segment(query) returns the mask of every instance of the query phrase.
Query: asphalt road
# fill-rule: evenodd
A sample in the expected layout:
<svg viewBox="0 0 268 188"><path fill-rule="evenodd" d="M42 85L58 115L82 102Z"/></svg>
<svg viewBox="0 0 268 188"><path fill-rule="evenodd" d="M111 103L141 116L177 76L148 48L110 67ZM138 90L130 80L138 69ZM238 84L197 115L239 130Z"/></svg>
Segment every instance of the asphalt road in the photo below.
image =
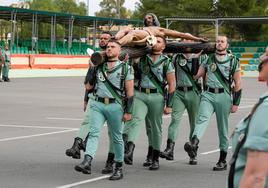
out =
<svg viewBox="0 0 268 188"><path fill-rule="evenodd" d="M187 113L183 118L175 148L175 160L171 162L164 160L160 160L160 169L157 171L150 171L142 166L144 160L147 152L147 140L144 127L136 144L134 156L134 164L131 166L124 165L124 179L119 181L112 182L107 179L108 178L100 173L106 159L108 147L107 134L107 127L104 127L96 156L92 165L92 175L86 175L79 173L74 170L74 166L82 161L65 157L65 150L72 145L73 139L82 121L84 114L82 110L83 100L83 77L61 77L59 78L18 78L14 79L9 83L0 83L0 188L32 187L36 188L51 187L99 187L103 188L107 187L112 188L116 187L167 188L209 188L207 187L225 188L227 175L227 171L221 172L216 172L212 171L213 165L217 162L219 153L216 149L218 148L218 142L217 129L214 116L200 144L198 163L195 167L187 164L188 160L187 154L183 151L183 145L187 139L189 130ZM230 133L237 122L248 113L253 105L261 94L265 92L267 87L264 83L257 82L257 78L243 78L243 98L239 112L230 116ZM170 121L170 116L165 116L163 127L163 150L166 143L167 128Z"/></svg>

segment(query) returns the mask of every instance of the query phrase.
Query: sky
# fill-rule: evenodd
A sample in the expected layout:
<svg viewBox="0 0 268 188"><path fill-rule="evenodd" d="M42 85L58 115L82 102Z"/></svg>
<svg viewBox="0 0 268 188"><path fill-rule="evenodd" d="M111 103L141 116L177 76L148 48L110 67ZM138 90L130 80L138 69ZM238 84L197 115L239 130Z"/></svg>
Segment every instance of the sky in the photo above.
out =
<svg viewBox="0 0 268 188"><path fill-rule="evenodd" d="M89 8L89 14L90 16L94 16L94 13L100 10L99 3L102 1L100 0L89 0L90 7ZM135 8L135 3L140 1L138 0L125 0L125 4L124 5L127 9L134 10ZM0 5L3 6L8 6L13 3L19 2L19 0L0 0ZM80 2L83 1L86 3L87 3L87 0L76 0Z"/></svg>

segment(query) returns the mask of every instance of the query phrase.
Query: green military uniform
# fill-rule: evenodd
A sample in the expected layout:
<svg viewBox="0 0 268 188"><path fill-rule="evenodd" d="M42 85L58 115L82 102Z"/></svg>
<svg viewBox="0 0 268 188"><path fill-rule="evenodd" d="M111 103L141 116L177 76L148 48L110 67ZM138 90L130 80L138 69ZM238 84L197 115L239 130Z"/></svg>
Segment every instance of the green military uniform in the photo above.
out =
<svg viewBox="0 0 268 188"><path fill-rule="evenodd" d="M178 133L178 127L179 129L181 119L185 109L187 110L190 124L190 131L189 138L191 138L193 132L199 106L200 98L199 92L201 87L197 82L193 80L193 76L190 71L192 67L192 58L186 59L182 54L178 54L174 56L173 61L176 71L176 81L177 85L172 109L171 122L169 126L168 133L168 138L174 142L176 141ZM206 56L201 56L199 62L202 62Z"/></svg>
<svg viewBox="0 0 268 188"><path fill-rule="evenodd" d="M237 58L228 53L222 61L217 60L217 58L214 53L213 55L208 57L206 63L202 64L207 71L207 79L206 83L207 87L206 91L203 92L201 96L201 100L197 119L196 124L193 135L197 136L198 140L202 137L209 123L210 118L214 112L216 113L219 141L219 147L221 151L227 152L228 148L228 119L232 103L230 92L230 88L229 85L224 84L224 82L220 76L216 72L220 70L224 77L228 80L230 80L230 75L233 75L235 71L240 71L240 65Z"/></svg>
<svg viewBox="0 0 268 188"><path fill-rule="evenodd" d="M11 55L9 50L3 50L2 53L3 53L4 61L2 72L2 77L4 81L9 81L9 76L8 78L9 72L11 59L10 56Z"/></svg>
<svg viewBox="0 0 268 188"><path fill-rule="evenodd" d="M109 87L105 78L105 74L108 79L115 87L120 88L122 73L125 77L124 80L126 81L134 79L133 72L128 64L124 74L122 70L124 66L126 66L123 62L117 61L115 67L111 70L107 70L107 62L97 68L97 78L96 85L95 100L90 101L90 108L89 110L90 118L88 126L89 126L89 131L87 145L85 154L90 156L94 158L96 151L101 128L106 120L110 130L110 134L112 138L115 155L115 162L122 162L124 150L122 136L122 126L123 108L121 104L122 102L120 98L116 97L117 95L121 95L121 93L110 88Z"/></svg>
<svg viewBox="0 0 268 188"><path fill-rule="evenodd" d="M193 59L194 57L194 53L188 58L183 54L177 54L173 56L172 61L174 65L176 73L176 89L173 101L172 111L171 118L171 122L168 129L168 136L166 149L162 153L161 151L160 157L165 158L168 160L173 160L173 153L176 139L177 139L180 122L184 112L186 108L190 124L190 128L189 139L191 139L192 134L194 130L195 123L199 106L200 98L201 87L198 82L193 79L192 66ZM199 64L207 57L203 55L197 59Z"/></svg>
<svg viewBox="0 0 268 188"><path fill-rule="evenodd" d="M162 87L166 80L166 76L167 74L175 72L174 68L169 58L164 55L160 55L157 61L153 64L151 57L148 55L140 59L140 61L137 65L137 71L135 68L135 76L138 70L139 78L135 78L135 91L132 120L125 123L124 134L128 134L128 141L134 143L139 133L142 125L145 119L146 128L146 134L147 132L149 146L151 146L153 150L160 150L161 143L162 139L162 118L164 107L164 92Z"/></svg>
<svg viewBox="0 0 268 188"><path fill-rule="evenodd" d="M263 99L265 97L264 101L259 105L257 109L253 114L249 123L248 128L247 136L244 144L240 149L238 155L235 165L234 178L234 188L239 187L239 183L244 172L247 159L247 151L250 150L256 150L262 152L268 152L268 129L267 125L268 117L267 119L268 103L268 98L265 98L266 97L268 96L268 92L267 92L260 98ZM247 128L246 128L248 123L248 119L243 119L238 125L235 130L235 132L233 138L233 142L232 146L233 150L235 150L237 145L237 143L241 135L245 134ZM266 181L265 188L268 188L268 177L266 177Z"/></svg>

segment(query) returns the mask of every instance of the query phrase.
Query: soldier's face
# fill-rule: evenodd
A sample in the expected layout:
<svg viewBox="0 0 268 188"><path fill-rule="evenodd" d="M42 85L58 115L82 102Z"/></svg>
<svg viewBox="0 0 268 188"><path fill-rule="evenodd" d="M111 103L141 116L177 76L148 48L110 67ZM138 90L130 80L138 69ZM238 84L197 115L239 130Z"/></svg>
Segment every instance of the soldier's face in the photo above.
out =
<svg viewBox="0 0 268 188"><path fill-rule="evenodd" d="M164 38L163 40L161 37L157 37L157 43L152 47L154 48L152 48L154 52L159 52L164 50L166 45L165 44Z"/></svg>
<svg viewBox="0 0 268 188"><path fill-rule="evenodd" d="M219 51L223 51L227 49L228 47L227 37L223 36L218 36L216 40L216 49Z"/></svg>
<svg viewBox="0 0 268 188"><path fill-rule="evenodd" d="M149 15L146 15L145 18L146 26L153 26L153 20L154 20L153 16Z"/></svg>
<svg viewBox="0 0 268 188"><path fill-rule="evenodd" d="M111 36L108 34L102 34L100 37L99 41L99 45L101 48L105 48L107 46L109 39L110 41Z"/></svg>
<svg viewBox="0 0 268 188"><path fill-rule="evenodd" d="M107 45L106 50L106 54L108 58L114 58L119 56L121 48L120 45L114 42L109 42Z"/></svg>

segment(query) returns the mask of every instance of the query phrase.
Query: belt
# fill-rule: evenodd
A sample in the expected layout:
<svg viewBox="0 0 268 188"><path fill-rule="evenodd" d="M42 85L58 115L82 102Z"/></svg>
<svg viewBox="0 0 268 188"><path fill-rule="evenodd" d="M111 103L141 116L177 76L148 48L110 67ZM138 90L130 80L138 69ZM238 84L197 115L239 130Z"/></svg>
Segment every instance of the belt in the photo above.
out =
<svg viewBox="0 0 268 188"><path fill-rule="evenodd" d="M178 85L177 90L186 92L194 90L193 89L193 87L191 86L187 87L189 86L179 86Z"/></svg>
<svg viewBox="0 0 268 188"><path fill-rule="evenodd" d="M217 94L222 93L224 92L224 88L213 88L207 87L207 91L209 91L209 92Z"/></svg>
<svg viewBox="0 0 268 188"><path fill-rule="evenodd" d="M141 92L148 94L154 93L158 93L158 90L156 89L142 88L143 87L138 88L140 87L135 87L135 89Z"/></svg>
<svg viewBox="0 0 268 188"><path fill-rule="evenodd" d="M115 103L116 99L115 101L115 98L110 98L104 97L106 98L100 97L97 96L95 99L95 101L101 102L105 104L108 104Z"/></svg>

